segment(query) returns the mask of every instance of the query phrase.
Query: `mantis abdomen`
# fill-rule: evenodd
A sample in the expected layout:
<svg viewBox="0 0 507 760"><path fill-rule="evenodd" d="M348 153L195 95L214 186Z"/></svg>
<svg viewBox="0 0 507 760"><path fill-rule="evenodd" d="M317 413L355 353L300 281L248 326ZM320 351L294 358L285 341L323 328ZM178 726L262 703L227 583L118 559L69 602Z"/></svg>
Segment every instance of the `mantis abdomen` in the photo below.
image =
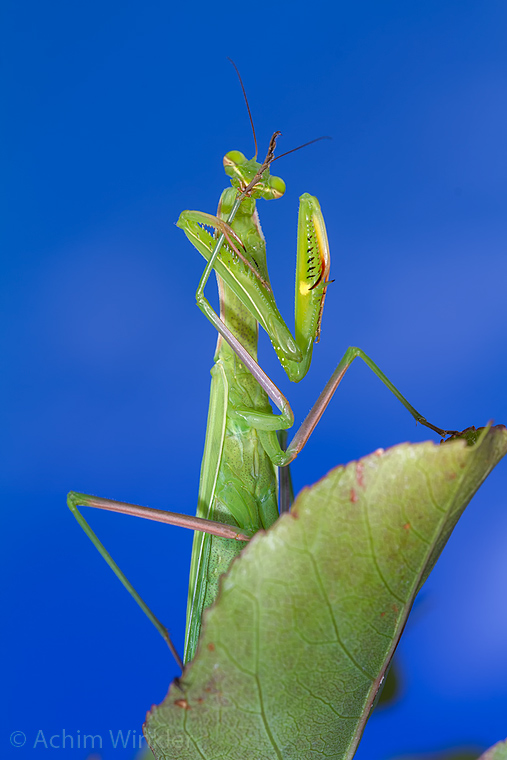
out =
<svg viewBox="0 0 507 760"><path fill-rule="evenodd" d="M265 452L256 430L240 417L233 416L236 409L256 410L262 413L272 413L267 395L226 342L219 337L212 374L207 432L201 474L197 513L199 517L229 524L237 524L239 529L253 532L270 527L278 517L278 487L276 469ZM194 536L189 586L184 663L194 657L201 626L202 613L215 599L218 593L219 579L245 544L216 536L196 532ZM253 358L257 359L257 323L232 291L219 278L221 317L229 329L236 335L241 335L241 340Z"/></svg>

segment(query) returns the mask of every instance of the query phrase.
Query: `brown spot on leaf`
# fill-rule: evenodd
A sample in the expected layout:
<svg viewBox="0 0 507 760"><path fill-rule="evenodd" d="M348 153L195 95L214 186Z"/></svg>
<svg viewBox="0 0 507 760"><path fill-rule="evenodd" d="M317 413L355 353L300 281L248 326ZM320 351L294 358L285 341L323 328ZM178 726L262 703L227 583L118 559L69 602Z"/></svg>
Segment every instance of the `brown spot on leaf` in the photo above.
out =
<svg viewBox="0 0 507 760"><path fill-rule="evenodd" d="M364 464L361 460L356 463L356 477L358 485L363 488L364 486L363 476Z"/></svg>
<svg viewBox="0 0 507 760"><path fill-rule="evenodd" d="M179 700L175 700L174 704L177 706L187 710L191 709L186 699L177 699Z"/></svg>
<svg viewBox="0 0 507 760"><path fill-rule="evenodd" d="M450 472L446 474L446 479L451 481L455 479L456 479L457 475L455 472Z"/></svg>
<svg viewBox="0 0 507 760"><path fill-rule="evenodd" d="M355 503L358 501L358 497L354 489L351 489L350 494L350 499L351 503Z"/></svg>
<svg viewBox="0 0 507 760"><path fill-rule="evenodd" d="M408 522L403 525L404 530L409 531L411 528L411 524Z"/></svg>
<svg viewBox="0 0 507 760"><path fill-rule="evenodd" d="M399 610L398 606L395 604L392 605L392 609L396 615L397 613L398 615Z"/></svg>
<svg viewBox="0 0 507 760"><path fill-rule="evenodd" d="M210 642L207 646L207 649L212 652L216 651L215 650L215 646L214 643Z"/></svg>

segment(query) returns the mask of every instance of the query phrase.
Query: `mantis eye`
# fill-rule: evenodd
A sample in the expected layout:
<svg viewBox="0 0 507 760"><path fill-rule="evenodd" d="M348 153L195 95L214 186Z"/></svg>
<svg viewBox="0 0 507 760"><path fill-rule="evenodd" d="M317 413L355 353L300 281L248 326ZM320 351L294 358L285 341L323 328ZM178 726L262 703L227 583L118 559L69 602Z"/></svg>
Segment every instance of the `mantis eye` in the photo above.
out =
<svg viewBox="0 0 507 760"><path fill-rule="evenodd" d="M229 152L224 156L223 163L224 167L228 167L235 166L239 164L242 164L247 162L245 155L239 151L234 150Z"/></svg>
<svg viewBox="0 0 507 760"><path fill-rule="evenodd" d="M280 177L274 176L269 177L269 184L273 194L273 198L280 198L284 194L286 189L286 185L284 181Z"/></svg>

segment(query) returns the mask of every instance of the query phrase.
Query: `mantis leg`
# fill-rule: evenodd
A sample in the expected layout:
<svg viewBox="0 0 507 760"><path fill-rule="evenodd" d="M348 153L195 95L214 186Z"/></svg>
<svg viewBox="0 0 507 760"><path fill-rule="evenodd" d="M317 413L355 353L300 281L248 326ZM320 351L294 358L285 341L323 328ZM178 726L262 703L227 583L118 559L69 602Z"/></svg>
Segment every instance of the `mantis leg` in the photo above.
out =
<svg viewBox="0 0 507 760"><path fill-rule="evenodd" d="M206 532L223 537L242 541L247 540L252 536L243 533L239 533L237 527L197 518L101 498L74 492L69 492L66 503L79 524L109 566L165 640L178 665L183 671L183 664L167 630L144 601L108 552L77 508L78 505L93 507L133 515L160 522L164 522Z"/></svg>
<svg viewBox="0 0 507 760"><path fill-rule="evenodd" d="M242 241L229 224L218 217L204 212L186 212L190 216L195 216L199 224L206 224L211 227L224 236L224 240L236 255L265 288L272 292L269 282L264 279L256 268L241 251L244 247ZM201 279L201 288L203 289L206 282L209 276L204 273ZM212 252L212 257L215 261L220 249L217 243L216 250Z"/></svg>
<svg viewBox="0 0 507 760"><path fill-rule="evenodd" d="M223 210L231 208L225 220L216 223L211 215L191 211L183 212L178 223L199 252L208 260L196 292L197 305L255 378L281 413L277 423L277 429L286 429L292 426L294 417L287 399L213 309L204 295L204 289L213 268L233 291L252 315L266 330L285 370L292 380L298 381L305 375L309 367L314 343L319 334L321 317L329 270L329 252L324 222L317 199L307 194L301 195L298 227L295 335L294 339L278 311L268 279L267 269L262 269L262 276L252 277L253 264L243 268L231 258L230 243L226 235L228 230L235 231L230 227L239 208L241 196L235 198L231 206L227 207L227 195L223 194L220 205ZM250 218L247 237L250 248L243 249L258 269L261 258L265 260L265 245L256 216L253 212ZM214 225L218 235L216 240L203 228Z"/></svg>
<svg viewBox="0 0 507 760"><path fill-rule="evenodd" d="M250 410L230 409L229 414L241 418L258 431L263 447L274 464L283 467L290 463L303 448L348 368L354 359L360 357L404 406L417 421L443 436L450 432L433 425L411 405L371 359L358 347L349 347L313 407L286 450L280 444L275 431L286 430L293 425L294 416L287 399L213 309L204 295L204 288L212 268L219 261L218 257L225 238L223 231L216 241L212 251L206 251L205 240L194 234L190 238L208 260L196 294L196 300L199 307L256 379L279 410L281 415ZM303 370L292 379L299 379L306 371L310 361L313 342L318 336L320 328L320 317L327 284L326 279L329 268L327 238L321 212L317 200L309 196L301 196L298 238L298 270L296 296L296 335L300 337L296 345L301 349ZM321 278L312 284L311 278L316 276L302 266L312 258L322 260ZM235 204L225 223L230 224L237 209ZM297 363L285 360L282 365L287 369ZM276 343L270 331L270 336L276 351ZM192 212L198 220L200 215Z"/></svg>
<svg viewBox="0 0 507 760"><path fill-rule="evenodd" d="M289 465L285 466L279 467L278 471L279 493L279 509L280 515L290 511L291 506L294 500L294 493L290 467ZM287 445L287 430L282 430L277 433L278 440L281 450L285 452Z"/></svg>
<svg viewBox="0 0 507 760"><path fill-rule="evenodd" d="M415 409L373 361L360 348L352 347L348 348L314 405L285 451L281 447L275 431L285 430L292 426L294 418L289 402L286 398L234 335L230 331L214 311L203 295L199 306L256 379L282 414L278 415L247 410L231 410L229 415L242 418L258 431L264 449L275 465L283 467L293 461L306 443L330 401L347 370L356 358L360 357L417 421L443 437L456 431L442 429L427 421L425 417Z"/></svg>
<svg viewBox="0 0 507 760"><path fill-rule="evenodd" d="M358 347L349 347L305 419L294 436L287 448L283 450L273 428L279 418L274 415L253 413L248 410L236 410L231 413L248 421L257 430L263 446L266 452L275 465L284 467L294 460L305 445L329 403L349 367L356 358L361 358L365 363L418 422L434 431L443 437L457 432L440 428L427 421L407 400L372 360Z"/></svg>

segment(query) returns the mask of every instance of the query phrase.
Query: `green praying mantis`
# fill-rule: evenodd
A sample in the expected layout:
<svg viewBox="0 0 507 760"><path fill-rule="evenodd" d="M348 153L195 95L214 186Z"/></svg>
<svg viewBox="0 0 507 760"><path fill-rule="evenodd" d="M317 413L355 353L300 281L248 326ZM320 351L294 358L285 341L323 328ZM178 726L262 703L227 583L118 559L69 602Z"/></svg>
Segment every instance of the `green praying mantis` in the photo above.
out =
<svg viewBox="0 0 507 760"><path fill-rule="evenodd" d="M295 422L289 402L257 362L257 344L259 324L267 332L279 360L289 379L298 383L309 371L314 343L319 340L324 302L329 283L330 255L324 219L317 198L305 192L300 199L297 240L294 335L290 331L279 312L270 283L266 260L266 248L256 209L256 201L282 198L285 191L285 181L270 174L271 163L283 156L274 157L278 132L273 133L264 162L257 162L257 143L248 101L245 96L255 142L255 155L250 161L238 150L227 153L222 163L232 184L221 195L216 216L198 211L183 211L177 224L207 262L196 292L197 305L219 333L212 374L208 419L201 471L196 518L73 492L68 495L68 507L114 572L163 636L181 668L195 656L204 611L217 597L220 578L248 541L258 530L267 530L293 502L289 466L306 443L351 363L359 356L417 421L443 436L452 433L430 424L405 398L361 348L349 347L290 443L286 446L286 432ZM126 578L78 510L78 505L96 507L186 527L195 531L191 559L184 657L180 658L167 631ZM203 293L213 269L216 275L221 308L217 315Z"/></svg>

